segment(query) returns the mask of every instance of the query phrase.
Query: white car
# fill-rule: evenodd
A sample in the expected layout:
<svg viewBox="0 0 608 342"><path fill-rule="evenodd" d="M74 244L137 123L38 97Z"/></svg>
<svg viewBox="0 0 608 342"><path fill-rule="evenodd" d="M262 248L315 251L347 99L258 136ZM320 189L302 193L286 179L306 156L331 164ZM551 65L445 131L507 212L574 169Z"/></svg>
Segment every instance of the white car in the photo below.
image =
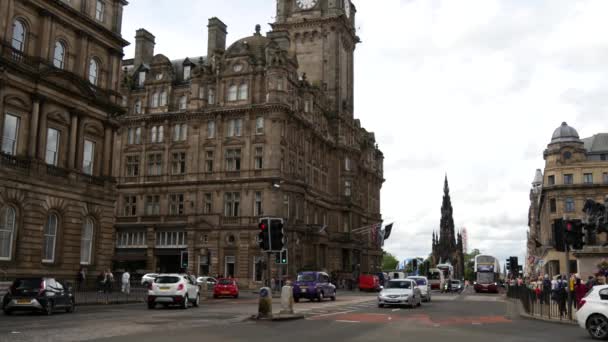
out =
<svg viewBox="0 0 608 342"><path fill-rule="evenodd" d="M421 291L414 280L410 279L401 279L397 280L391 280L385 283L384 289L379 293L378 300L378 307L382 308L386 305L406 305L413 308L421 305L422 299Z"/></svg>
<svg viewBox="0 0 608 342"><path fill-rule="evenodd" d="M142 285L147 285L152 284L158 275L159 274L153 273L148 273L143 276L141 282Z"/></svg>
<svg viewBox="0 0 608 342"><path fill-rule="evenodd" d="M587 330L593 339L604 340L608 339L608 285L602 285L598 286L594 286L581 301L581 306L576 313L578 323L580 327Z"/></svg>
<svg viewBox="0 0 608 342"><path fill-rule="evenodd" d="M202 277L198 277L197 280L198 285L204 285L202 284L206 281L208 285L215 286L213 285L217 284L217 279L213 278L215 277L205 276L200 276Z"/></svg>
<svg viewBox="0 0 608 342"><path fill-rule="evenodd" d="M420 276L411 276L406 279L411 279L415 281L417 284L422 296L423 301L426 302L430 302L431 300L431 291L429 282L427 278L428 277Z"/></svg>
<svg viewBox="0 0 608 342"><path fill-rule="evenodd" d="M200 288L196 282L195 278L191 276L180 274L159 274L152 284L148 292L147 303L149 309L154 309L158 303L166 307L170 305L178 305L183 309L187 309L191 303L194 307L198 307L200 303Z"/></svg>

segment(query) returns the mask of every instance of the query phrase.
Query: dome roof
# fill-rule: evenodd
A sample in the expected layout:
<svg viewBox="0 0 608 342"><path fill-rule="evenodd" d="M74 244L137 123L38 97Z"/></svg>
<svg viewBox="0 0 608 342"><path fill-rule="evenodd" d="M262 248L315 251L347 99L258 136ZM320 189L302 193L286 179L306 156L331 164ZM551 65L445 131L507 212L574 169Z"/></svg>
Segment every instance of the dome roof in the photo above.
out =
<svg viewBox="0 0 608 342"><path fill-rule="evenodd" d="M259 24L256 28L256 33L252 36L240 39L231 45L227 50L227 56L251 55L264 58L266 46L272 41L260 33L260 29Z"/></svg>
<svg viewBox="0 0 608 342"><path fill-rule="evenodd" d="M551 141L551 143L574 142L581 142L578 132L573 128L569 126L566 122L563 122L561 126L556 129L553 134Z"/></svg>

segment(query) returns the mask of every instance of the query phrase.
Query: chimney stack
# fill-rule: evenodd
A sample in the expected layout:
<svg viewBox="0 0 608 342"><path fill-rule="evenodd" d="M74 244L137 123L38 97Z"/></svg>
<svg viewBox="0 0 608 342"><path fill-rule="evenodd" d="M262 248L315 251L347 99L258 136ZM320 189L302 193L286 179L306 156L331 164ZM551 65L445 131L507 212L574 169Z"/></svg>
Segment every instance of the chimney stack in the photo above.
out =
<svg viewBox="0 0 608 342"><path fill-rule="evenodd" d="M150 64L154 55L155 40L155 36L151 34L151 33L144 29L140 29L136 31L135 41L136 39L135 52L134 64L136 68L137 67L142 64Z"/></svg>
<svg viewBox="0 0 608 342"><path fill-rule="evenodd" d="M217 52L224 52L226 48L227 26L219 19L215 17L209 19L208 28L208 48L207 57L210 62L213 55Z"/></svg>

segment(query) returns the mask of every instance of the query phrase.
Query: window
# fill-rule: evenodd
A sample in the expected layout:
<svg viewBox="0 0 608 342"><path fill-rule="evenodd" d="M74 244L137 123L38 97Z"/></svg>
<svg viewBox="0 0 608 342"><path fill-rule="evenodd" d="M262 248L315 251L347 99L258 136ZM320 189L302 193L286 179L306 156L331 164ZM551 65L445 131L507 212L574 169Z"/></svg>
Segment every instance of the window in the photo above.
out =
<svg viewBox="0 0 608 342"><path fill-rule="evenodd" d="M228 90L228 101L237 101L238 91L238 87L235 85L231 85Z"/></svg>
<svg viewBox="0 0 608 342"><path fill-rule="evenodd" d="M160 94L158 92L154 92L150 100L150 107L153 108L157 108L159 105L160 98Z"/></svg>
<svg viewBox="0 0 608 342"><path fill-rule="evenodd" d="M134 112L137 114L141 114L142 112L142 107L141 100L137 99L134 106Z"/></svg>
<svg viewBox="0 0 608 342"><path fill-rule="evenodd" d="M97 0L96 5L95 19L99 21L102 22L104 21L105 8L105 4L103 1L99 0Z"/></svg>
<svg viewBox="0 0 608 342"><path fill-rule="evenodd" d="M208 104L210 105L214 105L215 103L215 90L213 88L209 88L208 93Z"/></svg>
<svg viewBox="0 0 608 342"><path fill-rule="evenodd" d="M138 75L138 85L139 87L143 87L145 83L146 77L146 72L144 71L140 71Z"/></svg>
<svg viewBox="0 0 608 342"><path fill-rule="evenodd" d="M264 117L257 117L256 120L256 130L255 130L257 135L261 135L264 134Z"/></svg>
<svg viewBox="0 0 608 342"><path fill-rule="evenodd" d="M55 251L57 235L58 222L58 218L56 214L51 214L47 217L47 221L44 227L43 255L42 262L51 263L55 261Z"/></svg>
<svg viewBox="0 0 608 342"><path fill-rule="evenodd" d="M205 152L205 172L210 173L214 172L213 171L214 161L214 151L208 151L210 150L206 151Z"/></svg>
<svg viewBox="0 0 608 342"><path fill-rule="evenodd" d="M172 165L172 173L175 175L182 175L186 173L186 153L184 152L180 152L178 153L173 153L172 158L173 156Z"/></svg>
<svg viewBox="0 0 608 342"><path fill-rule="evenodd" d="M146 231L124 231L122 232L117 232L116 241L116 248L146 248L147 246L146 235Z"/></svg>
<svg viewBox="0 0 608 342"><path fill-rule="evenodd" d="M160 101L159 105L162 106L166 106L167 104L167 93L164 89L160 94Z"/></svg>
<svg viewBox="0 0 608 342"><path fill-rule="evenodd" d="M191 77L191 66L189 65L185 65L183 71L183 75L184 81L188 81Z"/></svg>
<svg viewBox="0 0 608 342"><path fill-rule="evenodd" d="M236 192L227 192L229 193L225 193L225 216L228 217L238 217L240 212L239 203L240 205L240 193Z"/></svg>
<svg viewBox="0 0 608 342"><path fill-rule="evenodd" d="M278 91L282 91L284 89L283 82L284 84L284 79L282 77L278 77L277 80L277 89Z"/></svg>
<svg viewBox="0 0 608 342"><path fill-rule="evenodd" d="M240 171L241 165L241 150L239 149L228 149L226 152L226 171Z"/></svg>
<svg viewBox="0 0 608 342"><path fill-rule="evenodd" d="M603 182L604 184L608 184L608 173L603 173L602 179L603 177Z"/></svg>
<svg viewBox="0 0 608 342"><path fill-rule="evenodd" d="M10 260L12 256L13 239L15 235L16 217L16 213L15 209L9 206L6 206L0 209L0 260Z"/></svg>
<svg viewBox="0 0 608 342"><path fill-rule="evenodd" d="M199 85L199 91L198 95L200 100L204 99L205 88L201 85Z"/></svg>
<svg viewBox="0 0 608 342"><path fill-rule="evenodd" d="M164 139L164 126L152 126L150 132L150 142L153 143L162 143Z"/></svg>
<svg viewBox="0 0 608 342"><path fill-rule="evenodd" d="M186 141L187 137L187 124L176 124L174 127L174 131L173 140L177 142L178 141Z"/></svg>
<svg viewBox="0 0 608 342"><path fill-rule="evenodd" d="M345 196L350 197L352 194L352 183L349 181L345 181L344 190L344 194Z"/></svg>
<svg viewBox="0 0 608 342"><path fill-rule="evenodd" d="M148 175L151 176L160 176L162 173L162 154L158 153L153 153L155 154L149 154L148 157Z"/></svg>
<svg viewBox="0 0 608 342"><path fill-rule="evenodd" d="M137 196L133 195L129 195L124 197L124 216L133 217L133 216L137 216Z"/></svg>
<svg viewBox="0 0 608 342"><path fill-rule="evenodd" d="M139 171L140 163L139 156L127 156L126 159L126 176L129 177L134 177L139 176Z"/></svg>
<svg viewBox="0 0 608 342"><path fill-rule="evenodd" d="M208 121L207 128L207 137L208 139L212 139L215 138L215 121Z"/></svg>
<svg viewBox="0 0 608 342"><path fill-rule="evenodd" d="M289 195L284 195L283 198L283 211L286 218L289 219L290 217L290 199Z"/></svg>
<svg viewBox="0 0 608 342"><path fill-rule="evenodd" d="M24 52L25 48L26 37L26 33L27 33L25 24L20 20L15 20L13 24L13 31L12 42L11 44L12 48L20 52Z"/></svg>
<svg viewBox="0 0 608 342"><path fill-rule="evenodd" d="M212 208L213 204L212 195L211 193L205 193L204 196L204 206L203 208L204 214L211 214L212 212Z"/></svg>
<svg viewBox="0 0 608 342"><path fill-rule="evenodd" d="M573 184L573 175L571 174L565 174L564 177L564 184L569 185Z"/></svg>
<svg viewBox="0 0 608 342"><path fill-rule="evenodd" d="M160 214L160 196L158 195L148 195L150 196L146 196L146 201L145 212L147 216L159 216Z"/></svg>
<svg viewBox="0 0 608 342"><path fill-rule="evenodd" d="M550 199L550 212L552 213L556 213L557 211L557 203L555 198L551 198L553 199Z"/></svg>
<svg viewBox="0 0 608 342"><path fill-rule="evenodd" d="M17 147L20 118L9 114L5 114L2 141L2 153L11 155L15 155Z"/></svg>
<svg viewBox="0 0 608 342"><path fill-rule="evenodd" d="M248 84L246 83L244 83L240 85L238 89L238 100L247 100L248 98Z"/></svg>
<svg viewBox="0 0 608 342"><path fill-rule="evenodd" d="M88 175L92 175L93 173L94 162L95 144L94 142L89 140L85 140L84 142L83 165L83 173L87 174Z"/></svg>
<svg viewBox="0 0 608 342"><path fill-rule="evenodd" d="M259 170L263 169L263 147L255 147L254 167L257 170Z"/></svg>
<svg viewBox="0 0 608 342"><path fill-rule="evenodd" d="M90 83L96 86L98 85L99 65L97 61L93 58L91 58L89 64L89 79Z"/></svg>
<svg viewBox="0 0 608 342"><path fill-rule="evenodd" d="M65 45L61 42L56 40L55 44L54 53L53 64L56 68L63 69L64 69L65 65Z"/></svg>
<svg viewBox="0 0 608 342"><path fill-rule="evenodd" d="M182 194L172 194L169 198L169 215L174 216L180 216L184 214L184 195Z"/></svg>
<svg viewBox="0 0 608 342"><path fill-rule="evenodd" d="M346 157L345 160L345 170L347 171L351 171L351 159L348 157Z"/></svg>
<svg viewBox="0 0 608 342"><path fill-rule="evenodd" d="M156 234L156 248L187 248L187 233L183 231L157 231Z"/></svg>
<svg viewBox="0 0 608 342"><path fill-rule="evenodd" d="M555 177L554 175L550 175L549 177L548 175L548 185L555 185Z"/></svg>
<svg viewBox="0 0 608 342"><path fill-rule="evenodd" d="M236 268L236 257L234 256L226 256L225 259L225 272L224 276L227 278L233 278L235 274Z"/></svg>
<svg viewBox="0 0 608 342"><path fill-rule="evenodd" d="M228 137L241 136L242 134L242 119L232 119L228 121L228 131L227 133Z"/></svg>
<svg viewBox="0 0 608 342"><path fill-rule="evenodd" d="M45 162L50 165L57 166L58 158L58 153L60 134L58 130L52 128L48 128L47 133L47 138L46 151Z"/></svg>
<svg viewBox="0 0 608 342"><path fill-rule="evenodd" d="M565 203L565 211L568 212L574 212L575 210L575 206L574 199L572 198L566 198Z"/></svg>
<svg viewBox="0 0 608 342"><path fill-rule="evenodd" d="M187 106L187 97L188 96L184 95L180 97L179 102L179 109L182 110L186 110Z"/></svg>
<svg viewBox="0 0 608 342"><path fill-rule="evenodd" d="M254 202L254 216L261 216L263 215L262 202L262 193L260 192L255 192L254 197L255 195Z"/></svg>
<svg viewBox="0 0 608 342"><path fill-rule="evenodd" d="M140 144L141 142L141 128L139 127L135 128L129 128L128 131L128 144L132 145L133 144Z"/></svg>
<svg viewBox="0 0 608 342"><path fill-rule="evenodd" d="M584 176L584 184L593 184L593 174L591 173L585 173Z"/></svg>
<svg viewBox="0 0 608 342"><path fill-rule="evenodd" d="M81 250L80 263L83 265L89 265L91 262L92 250L93 246L94 228L94 224L92 218L86 218L84 224L82 228L81 237Z"/></svg>

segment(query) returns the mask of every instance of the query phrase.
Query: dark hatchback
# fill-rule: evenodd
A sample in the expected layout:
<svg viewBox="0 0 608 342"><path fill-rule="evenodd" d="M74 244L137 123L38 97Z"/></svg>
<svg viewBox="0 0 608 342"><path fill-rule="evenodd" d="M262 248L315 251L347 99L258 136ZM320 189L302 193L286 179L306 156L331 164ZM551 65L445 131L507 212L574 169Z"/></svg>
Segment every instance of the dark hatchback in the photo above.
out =
<svg viewBox="0 0 608 342"><path fill-rule="evenodd" d="M297 279L293 287L293 296L295 302L299 302L299 298L304 298L321 301L325 298L329 297L332 301L336 301L336 287L331 283L328 275L323 272L299 272L297 278Z"/></svg>
<svg viewBox="0 0 608 342"><path fill-rule="evenodd" d="M75 302L73 293L71 287L65 285L53 278L38 277L32 278L20 278L15 280L10 287L8 292L4 297L2 303L2 308L5 314L9 315L17 311L41 312L50 315L57 310L62 309L69 313L73 312L75 308Z"/></svg>

